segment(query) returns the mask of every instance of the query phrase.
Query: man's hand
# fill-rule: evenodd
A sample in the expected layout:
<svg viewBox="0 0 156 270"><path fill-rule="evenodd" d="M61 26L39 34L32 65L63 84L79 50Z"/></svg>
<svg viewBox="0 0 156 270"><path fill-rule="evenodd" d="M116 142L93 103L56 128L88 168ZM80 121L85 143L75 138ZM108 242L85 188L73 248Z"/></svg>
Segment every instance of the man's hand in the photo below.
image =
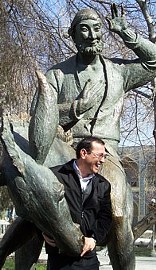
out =
<svg viewBox="0 0 156 270"><path fill-rule="evenodd" d="M111 6L111 10L112 18L111 18L107 16L106 19L109 24L109 27L110 31L120 34L123 30L127 29L128 25L127 27L127 21L126 21L124 9L122 5L121 6L121 16L118 15L118 11L116 5L113 3Z"/></svg>
<svg viewBox="0 0 156 270"><path fill-rule="evenodd" d="M96 241L92 238L84 237L84 243L81 255L80 254L81 258L86 252L92 251L95 247L96 245Z"/></svg>

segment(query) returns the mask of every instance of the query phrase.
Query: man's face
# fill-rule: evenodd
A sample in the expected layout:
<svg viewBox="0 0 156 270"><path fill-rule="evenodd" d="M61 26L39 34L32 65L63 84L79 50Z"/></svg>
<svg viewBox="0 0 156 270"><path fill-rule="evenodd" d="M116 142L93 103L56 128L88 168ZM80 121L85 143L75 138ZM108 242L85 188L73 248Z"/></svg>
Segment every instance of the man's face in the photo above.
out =
<svg viewBox="0 0 156 270"><path fill-rule="evenodd" d="M98 172L100 168L101 164L105 162L106 153L105 150L105 146L96 142L93 142L92 144L92 148L90 152L89 153L84 149L81 150L81 157L85 166L86 175L88 175L94 173L98 173Z"/></svg>
<svg viewBox="0 0 156 270"><path fill-rule="evenodd" d="M87 19L82 21L76 25L75 30L75 36L74 41L79 52L83 53L81 54L95 55L101 53L102 49L102 43L101 39L102 35L101 28L101 23L100 19Z"/></svg>

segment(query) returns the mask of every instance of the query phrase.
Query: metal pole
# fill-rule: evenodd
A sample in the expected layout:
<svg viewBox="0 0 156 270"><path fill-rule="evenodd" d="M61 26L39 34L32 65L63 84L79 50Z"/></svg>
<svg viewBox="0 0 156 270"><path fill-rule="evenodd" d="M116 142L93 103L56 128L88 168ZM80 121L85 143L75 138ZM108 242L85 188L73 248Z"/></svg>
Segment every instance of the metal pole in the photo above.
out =
<svg viewBox="0 0 156 270"><path fill-rule="evenodd" d="M141 220L145 215L145 171L143 159L143 155L141 151L140 150L139 157L139 220Z"/></svg>
<svg viewBox="0 0 156 270"><path fill-rule="evenodd" d="M155 223L153 226L152 239L152 247L151 254L152 256L156 256L155 245L154 241L155 243Z"/></svg>

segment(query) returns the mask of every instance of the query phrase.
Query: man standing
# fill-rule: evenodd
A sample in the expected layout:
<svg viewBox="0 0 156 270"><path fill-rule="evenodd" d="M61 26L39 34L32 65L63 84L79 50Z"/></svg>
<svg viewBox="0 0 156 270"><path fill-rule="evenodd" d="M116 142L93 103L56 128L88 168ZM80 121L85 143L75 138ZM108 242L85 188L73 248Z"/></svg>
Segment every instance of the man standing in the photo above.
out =
<svg viewBox="0 0 156 270"><path fill-rule="evenodd" d="M111 227L112 219L110 193L110 184L104 177L98 174L100 167L105 161L105 157L106 155L104 143L101 139L94 137L88 137L79 142L76 149L76 153L77 159L74 159L63 165L61 165L51 168L53 172L64 186L65 192L65 197L67 201L73 221L81 226L80 228L84 236L84 244L82 252L79 257L73 258L65 254L59 253L59 249L55 247L55 243L44 234L43 235L47 243L46 248L48 255L48 270L59 270L64 269L68 270L85 269L99 270L99 263L97 258L95 249L96 243L105 243L109 231Z"/></svg>

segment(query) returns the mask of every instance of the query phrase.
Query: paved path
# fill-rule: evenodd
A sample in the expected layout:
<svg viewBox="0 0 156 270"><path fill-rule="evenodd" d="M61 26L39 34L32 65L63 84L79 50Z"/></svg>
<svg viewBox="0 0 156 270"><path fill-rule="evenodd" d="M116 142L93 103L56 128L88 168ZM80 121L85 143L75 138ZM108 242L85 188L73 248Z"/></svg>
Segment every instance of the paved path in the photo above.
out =
<svg viewBox="0 0 156 270"><path fill-rule="evenodd" d="M134 270L156 270L156 257L136 257L136 269ZM103 251L97 252L99 261L100 261L100 270L111 270L113 269L111 265L109 263L109 258L105 250L101 250ZM39 260L44 261L46 262L47 256L44 249L43 250L40 256Z"/></svg>
<svg viewBox="0 0 156 270"><path fill-rule="evenodd" d="M156 270L156 257L136 257L136 270ZM109 257L106 255L105 257L104 254L103 255L101 251L100 253L99 251L98 256L100 263L100 270L111 270L113 269L111 265L109 265Z"/></svg>

